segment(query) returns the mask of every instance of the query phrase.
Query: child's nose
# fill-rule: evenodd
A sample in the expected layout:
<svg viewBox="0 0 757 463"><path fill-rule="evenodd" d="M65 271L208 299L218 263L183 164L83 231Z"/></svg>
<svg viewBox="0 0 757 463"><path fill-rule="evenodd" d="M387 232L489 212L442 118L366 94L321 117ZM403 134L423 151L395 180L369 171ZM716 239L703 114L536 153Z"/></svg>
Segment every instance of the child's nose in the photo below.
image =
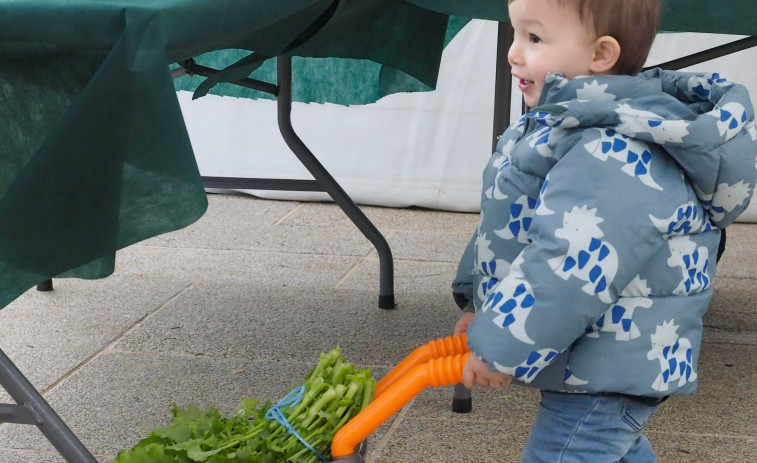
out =
<svg viewBox="0 0 757 463"><path fill-rule="evenodd" d="M508 51L508 55L507 56L508 62L511 66L518 65L522 64L522 54L519 46L516 40L514 40L511 45Z"/></svg>

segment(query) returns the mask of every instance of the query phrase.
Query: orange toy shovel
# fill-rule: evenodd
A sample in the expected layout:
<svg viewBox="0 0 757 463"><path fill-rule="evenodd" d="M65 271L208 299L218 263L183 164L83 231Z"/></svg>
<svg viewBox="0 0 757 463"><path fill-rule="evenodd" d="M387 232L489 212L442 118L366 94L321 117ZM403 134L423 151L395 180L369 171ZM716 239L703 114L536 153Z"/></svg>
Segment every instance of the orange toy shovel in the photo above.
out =
<svg viewBox="0 0 757 463"><path fill-rule="evenodd" d="M416 349L400 363L377 384L373 401L338 431L332 442L331 453L335 462L350 463L359 463L363 461L362 455L354 453L357 445L428 386L440 387L459 383L462 379L462 369L469 355L465 334L438 339Z"/></svg>

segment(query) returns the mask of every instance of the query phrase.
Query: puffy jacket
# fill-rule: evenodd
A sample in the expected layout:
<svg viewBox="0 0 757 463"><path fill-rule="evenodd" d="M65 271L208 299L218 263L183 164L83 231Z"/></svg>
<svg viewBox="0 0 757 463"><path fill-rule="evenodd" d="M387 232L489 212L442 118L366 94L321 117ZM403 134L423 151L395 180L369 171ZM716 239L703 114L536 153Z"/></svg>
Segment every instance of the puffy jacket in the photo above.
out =
<svg viewBox="0 0 757 463"><path fill-rule="evenodd" d="M746 89L717 75L652 70L637 76L587 76L568 80L558 74L548 76L539 105L505 131L484 172L480 223L461 261L452 290L459 304L477 313L468 331L468 347L494 369L516 377L514 381L548 390L575 392L612 392L657 397L695 392L703 316L710 302L720 234L747 206L756 183L757 137L753 109Z"/></svg>

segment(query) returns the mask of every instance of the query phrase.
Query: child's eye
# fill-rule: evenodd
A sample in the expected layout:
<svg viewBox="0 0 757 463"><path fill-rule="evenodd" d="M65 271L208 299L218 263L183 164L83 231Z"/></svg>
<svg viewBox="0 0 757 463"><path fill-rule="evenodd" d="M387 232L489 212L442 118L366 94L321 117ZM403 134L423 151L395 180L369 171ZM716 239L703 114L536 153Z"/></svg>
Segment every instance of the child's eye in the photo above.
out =
<svg viewBox="0 0 757 463"><path fill-rule="evenodd" d="M533 43L537 43L541 42L541 38L534 34L529 34L529 40Z"/></svg>

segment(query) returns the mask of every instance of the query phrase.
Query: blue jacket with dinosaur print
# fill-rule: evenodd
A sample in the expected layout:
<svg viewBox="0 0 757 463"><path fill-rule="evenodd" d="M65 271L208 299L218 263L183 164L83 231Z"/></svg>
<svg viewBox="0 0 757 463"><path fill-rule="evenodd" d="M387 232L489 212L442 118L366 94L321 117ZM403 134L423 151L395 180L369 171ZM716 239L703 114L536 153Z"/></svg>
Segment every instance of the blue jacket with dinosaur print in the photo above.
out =
<svg viewBox="0 0 757 463"><path fill-rule="evenodd" d="M698 74L655 70L633 76L583 76L568 81L559 74L549 75L538 106L506 130L484 172L480 223L460 263L453 289L458 304L477 313L468 331L469 348L494 369L516 377L514 381L548 390L575 392L612 392L657 397L695 392L704 314L712 296L720 232L747 207L757 180L757 132L754 112L746 89L716 74Z"/></svg>

